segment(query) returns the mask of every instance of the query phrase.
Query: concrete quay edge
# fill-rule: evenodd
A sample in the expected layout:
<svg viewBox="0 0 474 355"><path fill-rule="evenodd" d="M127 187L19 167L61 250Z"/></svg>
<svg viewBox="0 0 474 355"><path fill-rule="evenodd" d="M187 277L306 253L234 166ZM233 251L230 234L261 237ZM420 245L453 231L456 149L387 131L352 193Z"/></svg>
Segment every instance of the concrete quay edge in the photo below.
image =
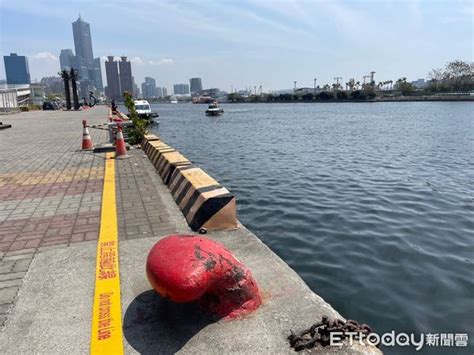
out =
<svg viewBox="0 0 474 355"><path fill-rule="evenodd" d="M294 270L275 254L256 236L239 222L239 228L235 230L214 231L204 236L222 243L250 268L262 291L264 298L264 305L253 314L240 320L230 321L216 321L204 315L193 304L173 304L159 297L151 288L145 276L145 260L151 246L166 235L173 233L192 233L167 188L161 181L153 166L140 150L132 149L130 161L116 161L117 194L124 195L126 190L119 190L135 179L138 186L146 174L147 188L160 198L160 218L166 216L168 223L161 234L161 228L137 238L125 238L127 220L121 230L119 244L124 342L124 351L128 354L180 353L189 354L203 353L210 354L233 353L294 354L286 339L291 330L297 332L320 320L323 315L343 318L332 307L310 289ZM0 353L9 354L25 353L72 354L89 352L95 262L97 242L90 241L36 251L24 278L14 306L0 335ZM305 353L338 354L381 354L375 347L347 345L341 348L318 348L310 350ZM127 219L134 207L123 206L121 212ZM146 203L142 194L136 202Z"/></svg>

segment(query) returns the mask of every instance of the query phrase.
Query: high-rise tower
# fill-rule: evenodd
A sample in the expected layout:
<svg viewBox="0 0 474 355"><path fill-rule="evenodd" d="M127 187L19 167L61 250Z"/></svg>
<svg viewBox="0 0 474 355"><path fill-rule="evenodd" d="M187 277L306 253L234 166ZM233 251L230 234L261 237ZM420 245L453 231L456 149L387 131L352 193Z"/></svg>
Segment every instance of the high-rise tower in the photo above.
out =
<svg viewBox="0 0 474 355"><path fill-rule="evenodd" d="M89 23L85 22L79 14L79 17L76 21L72 23L75 49L76 54L75 57L75 63L80 75L81 87L82 95L85 96L84 90L90 90L94 87L99 90L103 90L102 78L101 77L100 58L93 58L93 52L91 34Z"/></svg>
<svg viewBox="0 0 474 355"><path fill-rule="evenodd" d="M122 93L126 91L127 91L131 94L133 94L133 81L130 61L127 61L127 57L122 55L120 63L119 61L120 80L120 84L121 90Z"/></svg>
<svg viewBox="0 0 474 355"><path fill-rule="evenodd" d="M191 78L190 81L190 90L192 94L199 92L203 90L202 86L202 82L201 78Z"/></svg>
<svg viewBox="0 0 474 355"><path fill-rule="evenodd" d="M105 63L106 74L107 82L106 92L105 93L108 98L113 99L120 100L122 97L122 92L120 86L119 74L118 69L118 63L115 61L113 56L107 56L108 60Z"/></svg>
<svg viewBox="0 0 474 355"><path fill-rule="evenodd" d="M15 53L12 53L8 56L4 56L4 60L6 76L8 84L30 84L31 82L29 69L28 60L26 56L19 56Z"/></svg>
<svg viewBox="0 0 474 355"><path fill-rule="evenodd" d="M70 71L71 68L75 68L77 67L75 63L75 57L73 51L70 49L62 49L59 57L61 70L65 70Z"/></svg>

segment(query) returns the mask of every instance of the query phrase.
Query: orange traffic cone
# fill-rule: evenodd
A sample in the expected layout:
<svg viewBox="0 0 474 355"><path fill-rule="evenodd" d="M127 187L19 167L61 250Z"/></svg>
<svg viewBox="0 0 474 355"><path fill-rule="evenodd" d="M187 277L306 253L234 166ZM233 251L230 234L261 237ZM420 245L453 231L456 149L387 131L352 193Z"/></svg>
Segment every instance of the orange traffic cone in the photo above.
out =
<svg viewBox="0 0 474 355"><path fill-rule="evenodd" d="M117 130L115 142L116 149L115 156L116 159L120 159L127 158L129 157L127 153L125 142L123 136L122 129L121 125L117 125Z"/></svg>
<svg viewBox="0 0 474 355"><path fill-rule="evenodd" d="M82 121L83 125L83 135L82 146L82 150L89 150L93 149L93 144L88 128L86 119Z"/></svg>

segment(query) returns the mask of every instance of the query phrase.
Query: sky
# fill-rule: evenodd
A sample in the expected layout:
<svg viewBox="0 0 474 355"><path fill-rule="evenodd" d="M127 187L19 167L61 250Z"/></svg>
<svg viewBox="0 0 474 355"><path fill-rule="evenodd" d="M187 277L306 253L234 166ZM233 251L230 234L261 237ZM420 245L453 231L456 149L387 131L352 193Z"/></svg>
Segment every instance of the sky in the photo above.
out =
<svg viewBox="0 0 474 355"><path fill-rule="evenodd" d="M264 91L292 88L295 80L298 87L313 87L313 80L317 77L317 85L332 84L335 77L342 77L342 83L352 78L362 82L362 77L375 70L375 82L405 77L409 80L425 78L431 69L442 67L449 61L457 59L473 62L474 0L354 0L350 1L334 0L299 1L295 0L206 0L184 1L118 0L84 1L74 0L0 0L0 56L13 52L28 56L32 80L54 75L59 71L59 54L61 49L74 48L71 23L77 19L79 13L91 26L94 56L125 55L132 60L132 72L139 87L145 76L155 77L158 85L171 89L174 83L189 83L190 77L201 77L205 88L216 87L227 91L262 85ZM5 78L4 66L0 64L0 79ZM105 82L105 69L102 73Z"/></svg>

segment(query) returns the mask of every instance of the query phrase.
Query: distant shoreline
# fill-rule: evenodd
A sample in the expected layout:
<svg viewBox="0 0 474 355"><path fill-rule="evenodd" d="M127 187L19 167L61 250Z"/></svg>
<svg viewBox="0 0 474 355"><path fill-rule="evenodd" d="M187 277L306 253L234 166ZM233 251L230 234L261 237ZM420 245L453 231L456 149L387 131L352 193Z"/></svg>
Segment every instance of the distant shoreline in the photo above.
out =
<svg viewBox="0 0 474 355"><path fill-rule="evenodd" d="M284 103L368 103L391 102L474 102L474 96L456 97L442 96L444 97L433 97L430 96L426 97L411 97L389 98L382 98L362 100L345 99L341 100L336 99L322 100L299 100L295 101L291 100L287 101L244 101L238 102L226 101L222 101L222 103L231 104L241 104L264 103L273 103L277 104Z"/></svg>

